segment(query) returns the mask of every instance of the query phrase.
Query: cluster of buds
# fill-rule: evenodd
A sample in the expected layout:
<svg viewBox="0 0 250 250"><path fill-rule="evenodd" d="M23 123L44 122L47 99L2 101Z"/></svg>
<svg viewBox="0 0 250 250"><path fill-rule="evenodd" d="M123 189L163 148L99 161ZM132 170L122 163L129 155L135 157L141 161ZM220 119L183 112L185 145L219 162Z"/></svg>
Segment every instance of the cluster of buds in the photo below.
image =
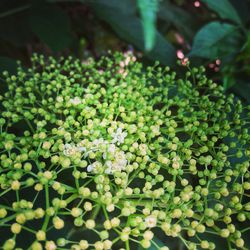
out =
<svg viewBox="0 0 250 250"><path fill-rule="evenodd" d="M174 250L173 241L184 249L194 250L203 249L216 249L216 240L220 239L231 249L249 249L245 242L249 228L250 210L249 194L250 186L249 162L250 158L250 107L245 106L232 95L226 96L221 87L206 77L203 68L188 68L185 77L180 78L167 67L163 68L157 64L146 68L131 54L114 53L97 61L91 59L84 63L72 58L63 58L57 59L34 55L32 59L32 65L27 71L20 66L15 76L7 72L3 73L8 91L0 97L1 104L0 125L0 246L2 250L23 249L38 250L71 249L78 250L91 249L95 250L153 248L164 250Z"/></svg>

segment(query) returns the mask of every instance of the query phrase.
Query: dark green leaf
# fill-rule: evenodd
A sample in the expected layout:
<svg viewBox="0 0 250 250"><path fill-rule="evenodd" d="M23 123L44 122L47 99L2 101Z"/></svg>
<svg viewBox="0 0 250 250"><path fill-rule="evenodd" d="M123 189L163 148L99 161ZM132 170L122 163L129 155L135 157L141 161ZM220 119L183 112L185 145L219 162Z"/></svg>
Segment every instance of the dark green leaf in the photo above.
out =
<svg viewBox="0 0 250 250"><path fill-rule="evenodd" d="M157 245L157 246L153 244L151 246L149 249L150 250L156 250L160 248L158 247L162 247L166 245L160 240L160 239L155 236L154 236L153 240Z"/></svg>
<svg viewBox="0 0 250 250"><path fill-rule="evenodd" d="M145 44L145 48L148 52L149 51L153 48L155 44L156 28L156 14L158 7L158 0L137 0L138 6L140 13L142 21L144 34Z"/></svg>
<svg viewBox="0 0 250 250"><path fill-rule="evenodd" d="M89 3L90 5L95 7L98 8L110 8L117 11L122 14L127 15L134 15L136 12L136 5L134 4L134 0L125 0L121 1L113 0L105 1L107 0L81 0L81 2L85 3Z"/></svg>
<svg viewBox="0 0 250 250"><path fill-rule="evenodd" d="M236 82L234 76L232 75L224 75L223 78L223 86L226 91L228 89L235 85Z"/></svg>
<svg viewBox="0 0 250 250"><path fill-rule="evenodd" d="M239 24L241 24L241 20L237 12L229 0L200 0L204 3L208 5L207 6L218 14L221 18L231 20Z"/></svg>
<svg viewBox="0 0 250 250"><path fill-rule="evenodd" d="M232 5L235 9L239 15L243 23L245 23L249 21L250 19L250 14L249 16L250 10L250 4L249 0L230 0L230 1Z"/></svg>
<svg viewBox="0 0 250 250"><path fill-rule="evenodd" d="M213 234L207 233L206 232L204 233L199 235L199 236L202 240L206 240L210 242L214 242L216 243L216 247L215 250L229 249L227 247L227 241L223 238L219 236Z"/></svg>
<svg viewBox="0 0 250 250"><path fill-rule="evenodd" d="M236 26L229 24L217 22L212 22L202 27L197 33L194 39L192 50L189 56L195 56L210 59L223 58L239 51L241 43L241 34L239 30Z"/></svg>
<svg viewBox="0 0 250 250"><path fill-rule="evenodd" d="M121 38L134 45L140 50L144 50L143 31L141 22L139 18L137 18L135 14L131 12L127 13L121 10L120 6L120 1L113 1L113 6L106 5L107 0L99 0L89 4L93 9L98 17L107 22L112 28ZM175 50L173 46L158 32L156 34L156 42L155 47L148 53L144 53L147 57L154 60L158 60L162 63L166 65L173 65L176 59ZM123 0L124 5L126 1L129 5L130 1L127 0Z"/></svg>
<svg viewBox="0 0 250 250"><path fill-rule="evenodd" d="M32 9L30 20L30 25L32 30L42 42L46 43L52 50L57 51L61 50L69 46L73 39L70 30L70 22L69 18L65 12L60 8L53 4L42 4L40 5L35 5Z"/></svg>
<svg viewBox="0 0 250 250"><path fill-rule="evenodd" d="M249 81L237 80L236 84L234 85L232 89L234 92L248 103L250 103L250 83Z"/></svg>
<svg viewBox="0 0 250 250"><path fill-rule="evenodd" d="M0 18L0 37L3 41L7 41L11 43L12 45L21 46L26 45L32 36L32 33L29 28L27 15L27 11L24 11L20 13L16 13L15 15L6 16L2 18Z"/></svg>
<svg viewBox="0 0 250 250"><path fill-rule="evenodd" d="M191 40L191 38L193 38L196 28L197 24L196 20L189 12L182 9L176 6L169 1L167 0L166 1L162 1L159 8L159 18L174 25L187 39Z"/></svg>

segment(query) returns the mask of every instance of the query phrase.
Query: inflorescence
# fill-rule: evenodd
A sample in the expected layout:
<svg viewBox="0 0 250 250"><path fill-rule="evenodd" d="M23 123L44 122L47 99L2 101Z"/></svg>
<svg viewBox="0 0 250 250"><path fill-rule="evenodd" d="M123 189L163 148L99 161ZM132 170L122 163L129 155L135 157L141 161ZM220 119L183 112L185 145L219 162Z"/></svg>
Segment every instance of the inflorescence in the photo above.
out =
<svg viewBox="0 0 250 250"><path fill-rule="evenodd" d="M146 249L152 246L162 250L171 249L169 242L176 238L188 249L216 249L215 238L223 238L229 249L248 249L244 244L244 234L249 230L250 206L249 197L250 183L249 179L250 141L249 131L250 117L250 107L245 107L231 95L227 96L223 93L223 89L204 75L204 67L189 69L183 79L179 79L168 67L162 68L158 64L144 69L132 54L116 53L96 61L91 59L84 63L72 58L46 59L42 56L33 55L32 66L27 71L20 66L16 75L4 74L8 90L0 99L2 104L2 111L0 115L0 244L3 250L22 249L40 250L69 249L136 249L140 246ZM157 237L161 239L165 246L160 245Z"/></svg>

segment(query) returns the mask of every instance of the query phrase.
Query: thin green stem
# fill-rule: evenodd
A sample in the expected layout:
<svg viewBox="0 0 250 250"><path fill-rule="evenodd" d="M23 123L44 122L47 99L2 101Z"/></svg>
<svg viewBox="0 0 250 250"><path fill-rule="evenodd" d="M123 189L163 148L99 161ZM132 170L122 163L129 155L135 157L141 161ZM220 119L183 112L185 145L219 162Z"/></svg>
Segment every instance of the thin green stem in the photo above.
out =
<svg viewBox="0 0 250 250"><path fill-rule="evenodd" d="M128 240L125 242L126 250L130 250L129 240Z"/></svg>
<svg viewBox="0 0 250 250"><path fill-rule="evenodd" d="M91 220L92 218L94 221L97 216L101 208L101 205L98 204L95 208L91 216Z"/></svg>
<svg viewBox="0 0 250 250"><path fill-rule="evenodd" d="M2 196L11 190L11 188L10 188L8 189L7 189L0 194L0 198Z"/></svg>
<svg viewBox="0 0 250 250"><path fill-rule="evenodd" d="M34 129L31 124L29 120L27 119L25 119L26 122L29 127L33 133L35 132Z"/></svg>
<svg viewBox="0 0 250 250"><path fill-rule="evenodd" d="M73 194L68 198L66 200L67 205L68 204L74 200L78 197L78 194L75 193Z"/></svg>
<svg viewBox="0 0 250 250"><path fill-rule="evenodd" d="M16 214L15 214L13 215L12 215L6 218L2 219L1 220L0 226L4 225L6 222L10 221L16 217Z"/></svg>
<svg viewBox="0 0 250 250"><path fill-rule="evenodd" d="M47 182L45 185L45 193L46 205L46 209L48 209L50 205L49 198L49 190ZM44 230L45 232L48 225L50 217L46 212L46 214L45 218L42 228L43 232Z"/></svg>

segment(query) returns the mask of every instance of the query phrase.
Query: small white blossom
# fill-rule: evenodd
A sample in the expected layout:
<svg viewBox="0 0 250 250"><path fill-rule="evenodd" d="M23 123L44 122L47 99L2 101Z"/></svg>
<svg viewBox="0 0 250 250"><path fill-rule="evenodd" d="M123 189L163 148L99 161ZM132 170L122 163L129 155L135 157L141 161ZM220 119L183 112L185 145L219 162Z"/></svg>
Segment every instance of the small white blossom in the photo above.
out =
<svg viewBox="0 0 250 250"><path fill-rule="evenodd" d="M111 134L112 138L113 138L112 143L117 143L119 145L123 143L126 136L127 136L127 132L123 132L122 129L123 128L118 128L115 133L113 133Z"/></svg>
<svg viewBox="0 0 250 250"><path fill-rule="evenodd" d="M108 152L112 154L114 154L116 150L116 148L115 144L109 144L108 148Z"/></svg>
<svg viewBox="0 0 250 250"><path fill-rule="evenodd" d="M81 152L86 152L87 148L86 150L86 147L79 146L77 147L80 153Z"/></svg>
<svg viewBox="0 0 250 250"><path fill-rule="evenodd" d="M77 147L74 143L68 144L70 143L66 143L64 146L63 151L64 155L67 156L72 156L76 154L77 153L87 152L86 151L86 147L83 147L80 142L79 144L78 142Z"/></svg>
<svg viewBox="0 0 250 250"><path fill-rule="evenodd" d="M74 97L74 98L69 100L70 103L74 105L78 105L81 104L81 99L78 97Z"/></svg>
<svg viewBox="0 0 250 250"><path fill-rule="evenodd" d="M109 143L102 138L99 139L95 139L93 142L93 145L97 147L102 146L104 144L105 144Z"/></svg>
<svg viewBox="0 0 250 250"><path fill-rule="evenodd" d="M90 172L96 172L98 169L99 168L103 165L98 161L95 161L95 162L91 164L87 167L87 171Z"/></svg>
<svg viewBox="0 0 250 250"><path fill-rule="evenodd" d="M151 216L147 216L145 219L145 223L148 228L151 228L156 227L157 223L157 220L155 216L149 215Z"/></svg>
<svg viewBox="0 0 250 250"><path fill-rule="evenodd" d="M93 165L88 165L87 170L88 172L92 172L94 168Z"/></svg>
<svg viewBox="0 0 250 250"><path fill-rule="evenodd" d="M106 165L107 167L105 171L106 174L112 174L112 161L106 161Z"/></svg>
<svg viewBox="0 0 250 250"><path fill-rule="evenodd" d="M106 159L107 157L107 153L114 157L115 151L116 153L116 148L115 144L109 144L107 148L107 152L104 152L103 155L103 159Z"/></svg>
<svg viewBox="0 0 250 250"><path fill-rule="evenodd" d="M78 152L77 148L74 144L70 144L66 143L64 146L63 152L65 156L71 156L77 153Z"/></svg>
<svg viewBox="0 0 250 250"><path fill-rule="evenodd" d="M126 155L125 154L123 151L117 151L116 153L115 151L114 159L113 161L109 160L110 161L106 161L106 165L107 167L104 173L111 174L117 171L121 172L121 171L125 170L127 163Z"/></svg>

